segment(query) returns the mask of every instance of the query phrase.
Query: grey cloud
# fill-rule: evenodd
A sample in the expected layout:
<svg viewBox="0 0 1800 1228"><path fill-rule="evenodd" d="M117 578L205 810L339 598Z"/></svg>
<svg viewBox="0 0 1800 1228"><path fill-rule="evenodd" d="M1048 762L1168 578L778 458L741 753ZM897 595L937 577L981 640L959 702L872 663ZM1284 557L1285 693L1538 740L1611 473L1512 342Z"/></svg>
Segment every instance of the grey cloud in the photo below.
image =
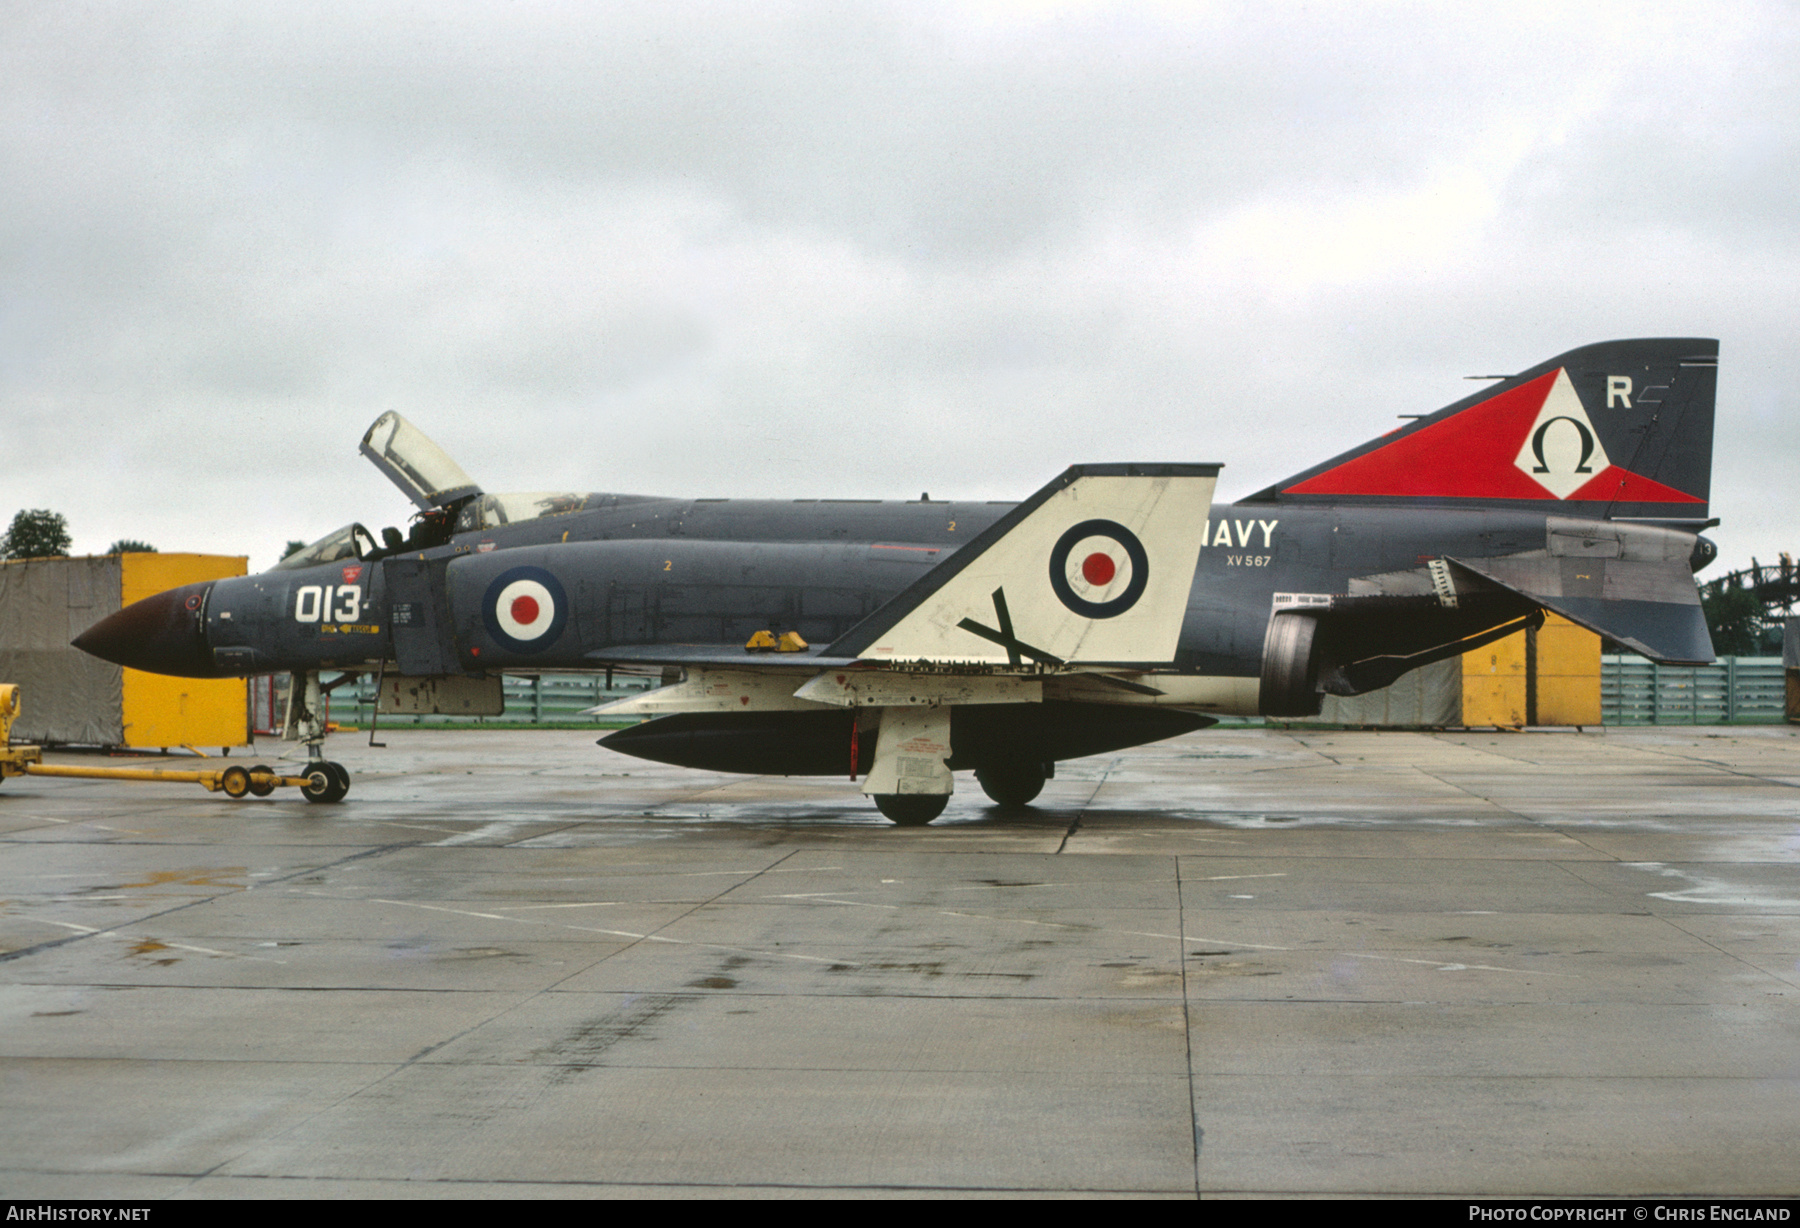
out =
<svg viewBox="0 0 1800 1228"><path fill-rule="evenodd" d="M951 258L1002 252L1069 237L1098 209L1174 225L1210 203L1323 181L1368 183L1406 175L1419 158L1478 139L1499 109L1531 115L1557 108L1557 73L1590 75L1606 62L1607 40L1543 52L1539 31L1476 19L1440 19L1422 48L1415 13L1384 9L1321 17L1256 8L1161 22L1119 10L1090 10L983 39L963 28L956 7L610 7L602 13L402 4L298 11L200 7L176 10L151 30L132 9L86 11L40 31L18 92L81 113L92 140L127 134L162 148L198 179L255 193L260 157L332 164L298 187L318 195L361 154L379 163L466 159L514 180L669 184L716 197L754 224L819 226L874 245ZM88 75L99 91L71 99L63 74Z"/></svg>
<svg viewBox="0 0 1800 1228"><path fill-rule="evenodd" d="M1516 368L1602 336L1679 332L1724 336L1719 510L1765 558L1796 508L1772 473L1796 468L1788 336L1799 270L1788 223L1799 112L1788 8L1593 7L1577 31L1557 11L1283 7L547 6L28 6L0 16L0 477L21 506L66 506L89 547L123 536L249 550L393 508L389 490L353 453L363 427L384 408L406 411L494 487L607 487L676 493L1021 496L1072 460L1172 457L1226 461L1225 489L1242 494L1466 392L1459 375ZM224 468L191 445L225 432L253 441Z"/></svg>

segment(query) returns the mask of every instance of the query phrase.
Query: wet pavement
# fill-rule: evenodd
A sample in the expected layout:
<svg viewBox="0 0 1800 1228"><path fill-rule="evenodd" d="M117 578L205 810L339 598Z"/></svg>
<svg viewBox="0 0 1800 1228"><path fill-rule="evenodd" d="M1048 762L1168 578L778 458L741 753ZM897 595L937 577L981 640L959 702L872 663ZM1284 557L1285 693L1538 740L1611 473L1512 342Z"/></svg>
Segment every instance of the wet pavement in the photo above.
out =
<svg viewBox="0 0 1800 1228"><path fill-rule="evenodd" d="M344 733L329 748L356 776L343 805L309 806L292 791L234 802L195 787L27 778L0 787L0 1195L12 1197L1126 1196L1800 1194L1800 729L1746 727L1503 734L1215 730L1062 766L1033 810L1015 817L990 808L967 774L943 819L924 829L891 828L847 781L729 777L660 767L595 748L592 733L384 731L385 751Z"/></svg>

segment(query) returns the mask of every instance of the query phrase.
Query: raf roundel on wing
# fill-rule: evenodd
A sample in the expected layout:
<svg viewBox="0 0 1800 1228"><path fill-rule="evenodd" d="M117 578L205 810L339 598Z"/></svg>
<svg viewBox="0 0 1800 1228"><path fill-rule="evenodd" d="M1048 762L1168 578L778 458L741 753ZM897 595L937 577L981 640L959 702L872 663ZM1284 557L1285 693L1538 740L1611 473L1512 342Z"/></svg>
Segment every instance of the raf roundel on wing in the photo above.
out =
<svg viewBox="0 0 1800 1228"><path fill-rule="evenodd" d="M1082 616L1095 619L1113 618L1130 610L1142 596L1150 576L1146 550L1136 535L1116 521L1094 518L1075 525L1063 534L1051 552L1049 567L1051 587L1065 607Z"/></svg>
<svg viewBox="0 0 1800 1228"><path fill-rule="evenodd" d="M515 652L528 654L542 651L557 640L567 619L568 602L561 584L550 572L538 567L517 567L504 572L489 585L483 601L484 621L489 632L498 644Z"/></svg>

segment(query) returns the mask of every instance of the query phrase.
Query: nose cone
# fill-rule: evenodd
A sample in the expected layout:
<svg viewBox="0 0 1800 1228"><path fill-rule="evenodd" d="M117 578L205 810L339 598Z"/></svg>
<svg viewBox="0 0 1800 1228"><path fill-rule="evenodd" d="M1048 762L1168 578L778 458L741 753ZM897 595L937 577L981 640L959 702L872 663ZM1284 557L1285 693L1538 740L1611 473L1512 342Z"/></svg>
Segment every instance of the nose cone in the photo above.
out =
<svg viewBox="0 0 1800 1228"><path fill-rule="evenodd" d="M141 600L102 619L71 642L76 648L112 663L152 673L189 677L219 677L204 633L204 613L212 582L185 585Z"/></svg>

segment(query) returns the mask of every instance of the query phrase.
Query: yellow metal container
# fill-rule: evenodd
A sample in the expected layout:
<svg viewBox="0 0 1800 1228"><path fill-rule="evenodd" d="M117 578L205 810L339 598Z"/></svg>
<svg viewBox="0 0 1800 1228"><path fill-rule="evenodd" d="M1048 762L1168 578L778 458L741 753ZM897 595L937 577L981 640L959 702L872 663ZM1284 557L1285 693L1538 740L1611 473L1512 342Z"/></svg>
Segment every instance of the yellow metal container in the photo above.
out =
<svg viewBox="0 0 1800 1228"><path fill-rule="evenodd" d="M1547 615L1545 623L1536 633L1536 709L1534 725L1601 725L1601 636L1555 615Z"/></svg>
<svg viewBox="0 0 1800 1228"><path fill-rule="evenodd" d="M123 744L130 747L199 746L239 746L249 743L246 682L241 679L194 679L169 677L124 668L122 682ZM193 554L140 553L120 555L120 607L180 585L247 574L247 557Z"/></svg>
<svg viewBox="0 0 1800 1228"><path fill-rule="evenodd" d="M1554 614L1547 614L1543 626L1533 632L1519 632L1463 656L1463 723L1468 726L1522 727L1526 725L1597 725L1601 723L1600 636Z"/></svg>
<svg viewBox="0 0 1800 1228"><path fill-rule="evenodd" d="M1526 636L1522 631L1463 655L1463 694L1462 721L1465 726L1523 727L1526 723L1527 695Z"/></svg>

